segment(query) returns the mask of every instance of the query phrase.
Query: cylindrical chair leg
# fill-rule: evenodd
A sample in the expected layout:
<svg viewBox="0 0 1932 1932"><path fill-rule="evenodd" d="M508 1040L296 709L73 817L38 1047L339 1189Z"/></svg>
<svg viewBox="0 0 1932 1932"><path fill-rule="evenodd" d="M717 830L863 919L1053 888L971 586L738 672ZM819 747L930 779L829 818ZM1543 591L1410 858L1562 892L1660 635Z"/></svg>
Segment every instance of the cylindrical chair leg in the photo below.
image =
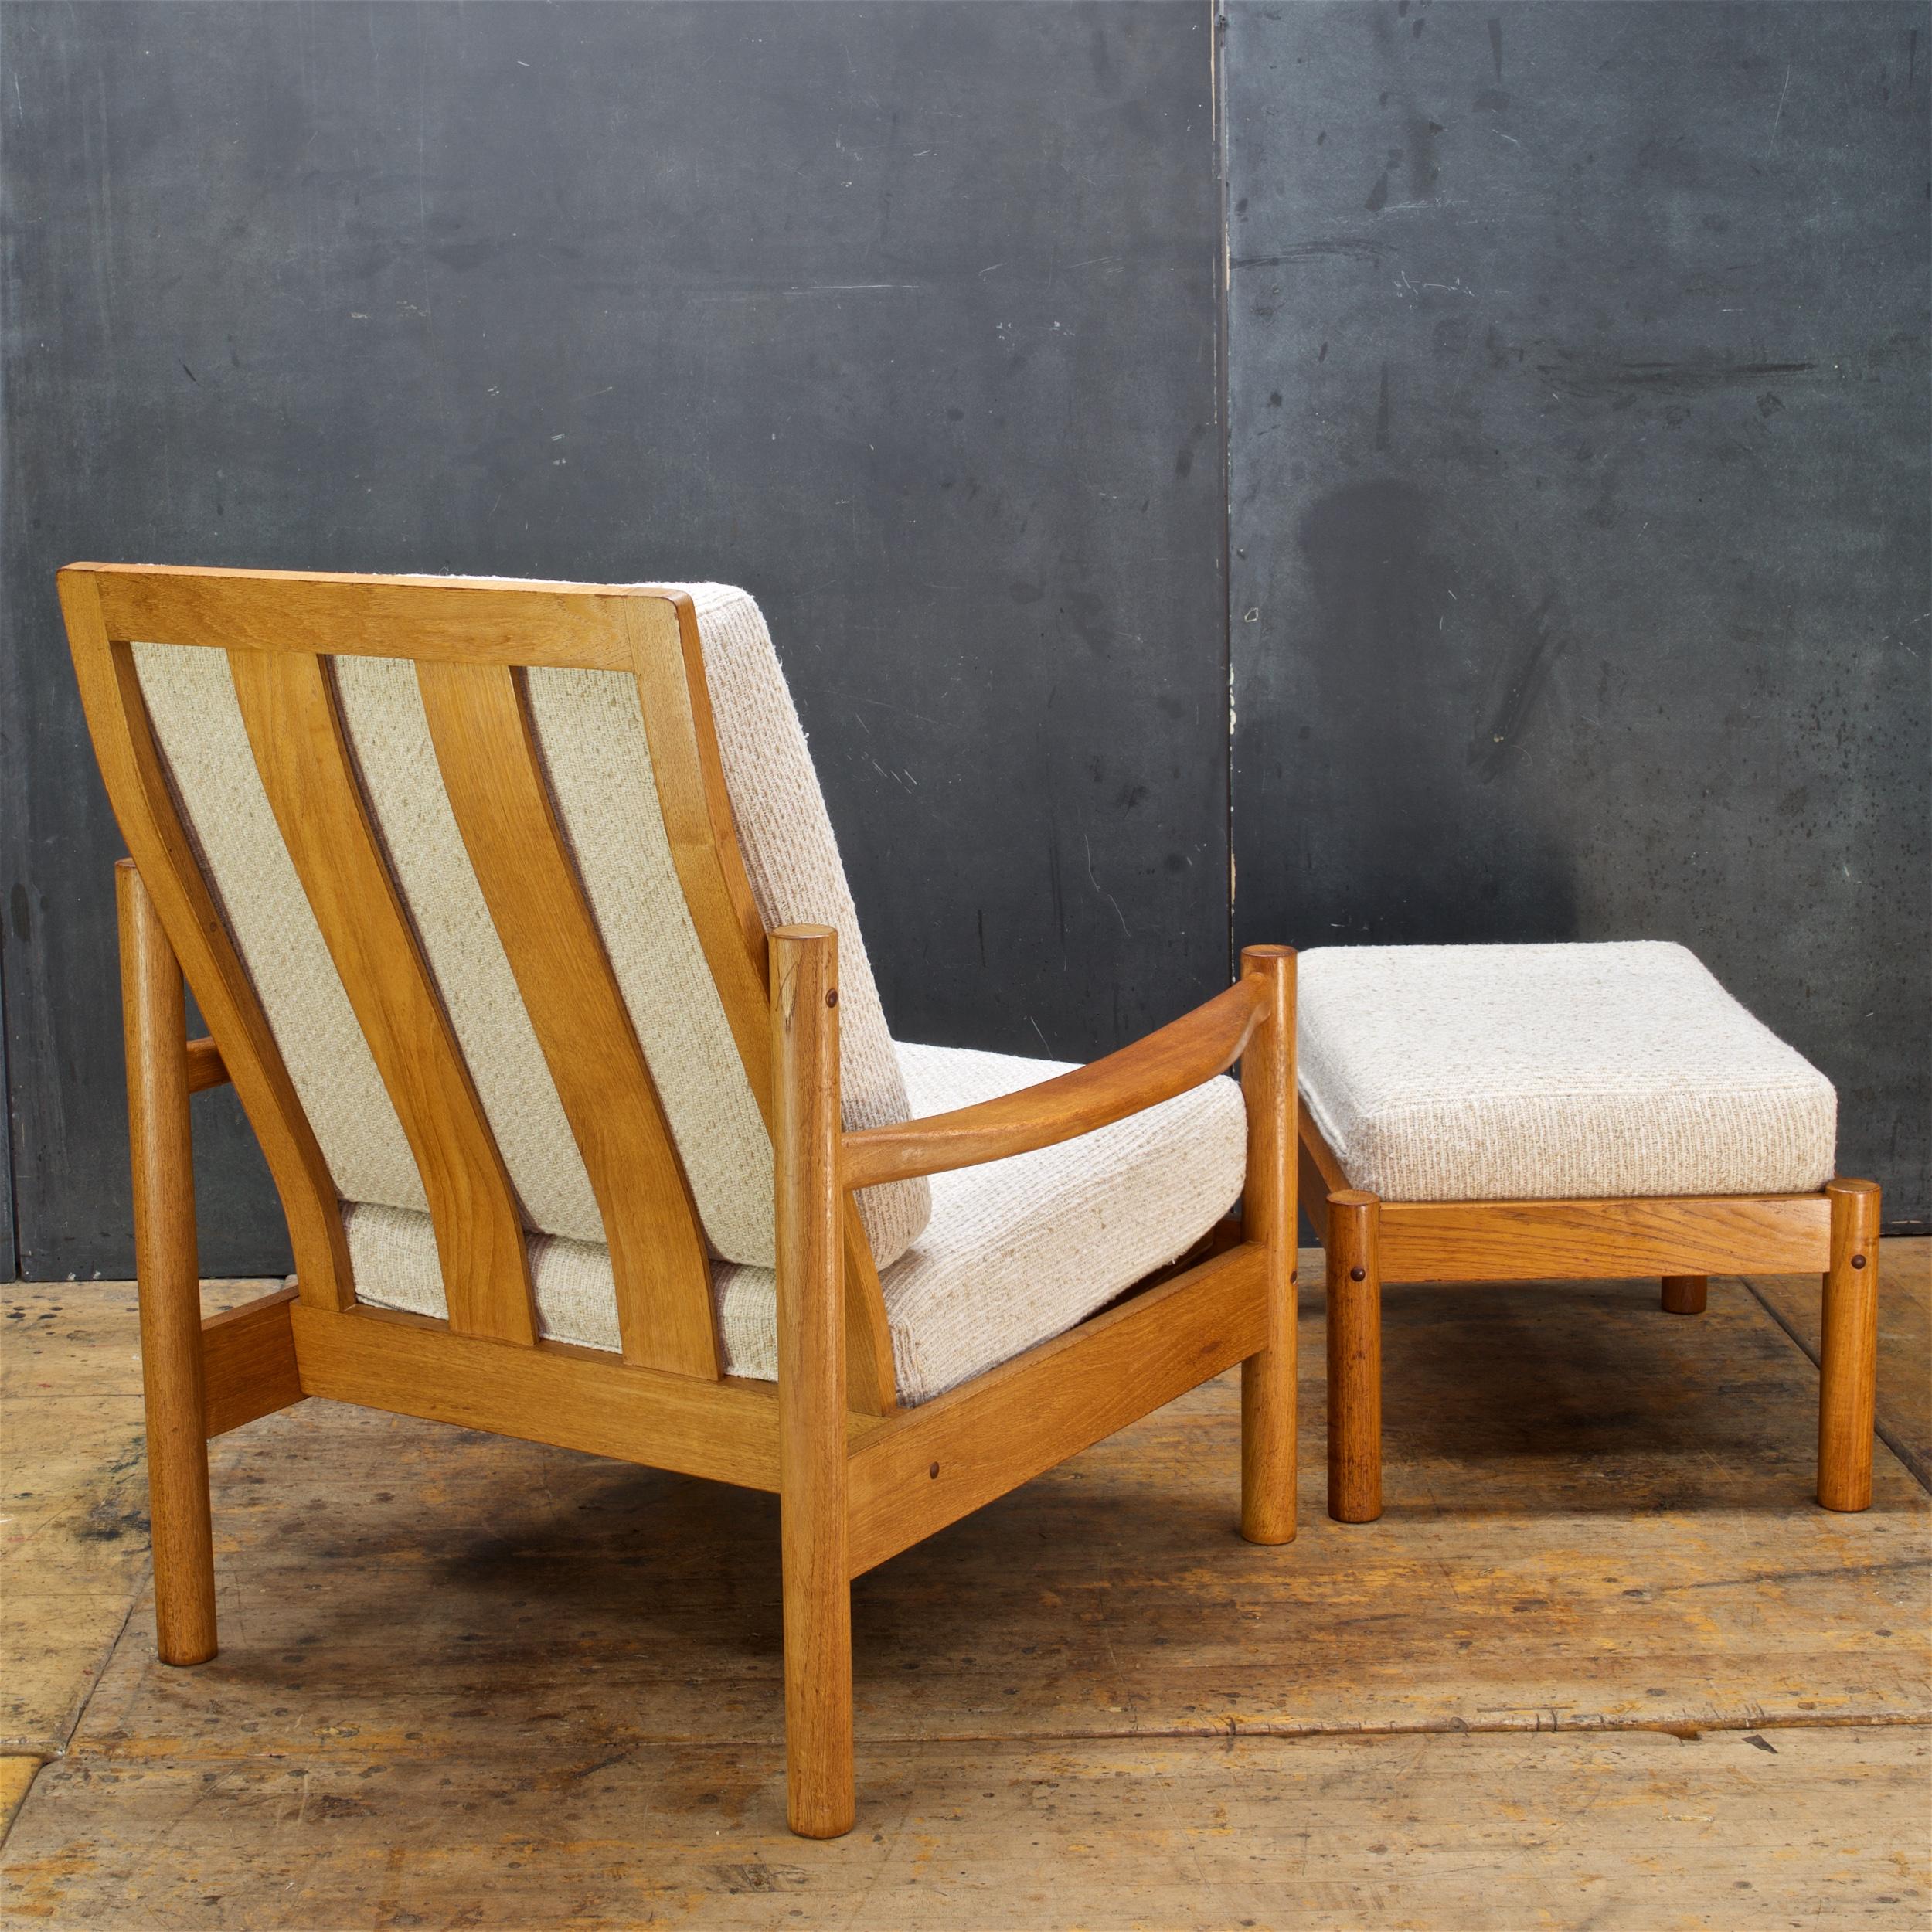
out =
<svg viewBox="0 0 1932 1932"><path fill-rule="evenodd" d="M1693 1316L1706 1311L1708 1277L1699 1275L1662 1277L1662 1308L1666 1312Z"/></svg>
<svg viewBox="0 0 1932 1932"><path fill-rule="evenodd" d="M1381 1451L1381 1321L1379 1260L1379 1199L1372 1194L1349 1190L1329 1196L1326 1270L1329 1513L1337 1522L1366 1522L1378 1519L1383 1510Z"/></svg>
<svg viewBox="0 0 1932 1932"><path fill-rule="evenodd" d="M836 935L829 927L787 927L773 933L770 944L774 1061L781 1502L788 1824L794 1834L812 1838L838 1837L852 1828L855 1808L842 1193L838 1172L840 1118Z"/></svg>
<svg viewBox="0 0 1932 1932"><path fill-rule="evenodd" d="M1825 1507L1841 1512L1862 1512L1871 1502L1876 1393L1880 1189L1870 1181L1838 1179L1826 1186L1832 1210L1830 1267L1824 1279L1818 1501Z"/></svg>
<svg viewBox="0 0 1932 1932"><path fill-rule="evenodd" d="M217 1645L184 994L179 967L146 889L131 861L117 868L138 1295L158 1651L164 1663L191 1666L214 1657Z"/></svg>
<svg viewBox="0 0 1932 1932"><path fill-rule="evenodd" d="M1244 1239L1267 1250L1267 1345L1242 1364L1242 1536L1264 1546L1286 1543L1297 1533L1297 1099L1295 1063L1294 953L1287 947L1255 947L1243 950L1243 976L1263 976L1269 984L1269 1004L1242 1060L1242 1080L1247 1112L1247 1165L1243 1198Z"/></svg>

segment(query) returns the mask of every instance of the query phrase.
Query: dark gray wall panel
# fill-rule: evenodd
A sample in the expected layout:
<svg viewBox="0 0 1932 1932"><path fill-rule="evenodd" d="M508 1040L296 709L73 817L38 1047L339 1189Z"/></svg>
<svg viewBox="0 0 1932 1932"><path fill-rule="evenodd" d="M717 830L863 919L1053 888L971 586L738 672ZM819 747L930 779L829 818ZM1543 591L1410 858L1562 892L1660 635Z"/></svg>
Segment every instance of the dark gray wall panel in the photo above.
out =
<svg viewBox="0 0 1932 1932"><path fill-rule="evenodd" d="M614 579L709 575L747 583L764 601L807 720L894 1025L906 1036L1083 1057L1119 1043L1223 983L1226 961L1225 576L1216 376L1219 192L1205 5L42 6L0 9L8 192L5 692L9 1036L23 1260L30 1274L128 1269L128 1223L108 866L119 845L89 765L56 616L51 573L74 556L379 570L475 570ZM281 1242L257 1162L217 1101L203 1217L211 1269L269 1266Z"/></svg>
<svg viewBox="0 0 1932 1932"><path fill-rule="evenodd" d="M5 1024L0 1023L0 1280L10 1281L17 1277L15 1235L10 1111L6 1104ZM4 917L0 915L0 1022L4 1020L5 964L7 942ZM5 727L0 725L0 753L5 750Z"/></svg>
<svg viewBox="0 0 1932 1932"><path fill-rule="evenodd" d="M1225 55L1233 267L1230 322L1237 935L1314 944L1653 936L1681 939L1839 1086L1842 1167L1886 1184L1889 1223L1925 1218L1928 1203L1928 655L1932 653L1928 474L1928 9L1921 5L1245 3L1233 5Z"/></svg>

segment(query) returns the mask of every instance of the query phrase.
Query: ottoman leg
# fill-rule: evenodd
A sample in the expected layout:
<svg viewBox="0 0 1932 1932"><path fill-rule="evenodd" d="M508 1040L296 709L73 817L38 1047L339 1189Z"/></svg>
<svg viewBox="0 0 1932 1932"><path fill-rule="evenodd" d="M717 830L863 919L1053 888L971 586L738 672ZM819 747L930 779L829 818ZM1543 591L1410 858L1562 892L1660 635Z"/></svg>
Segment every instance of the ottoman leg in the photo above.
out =
<svg viewBox="0 0 1932 1932"><path fill-rule="evenodd" d="M1338 1522L1371 1522L1382 1514L1380 1286L1379 1267L1379 1199L1372 1194L1349 1190L1329 1196L1326 1271L1329 1515Z"/></svg>
<svg viewBox="0 0 1932 1932"><path fill-rule="evenodd" d="M1665 1311L1679 1315L1699 1315L1706 1311L1707 1294L1707 1277L1699 1275L1665 1277L1662 1278L1662 1308Z"/></svg>
<svg viewBox="0 0 1932 1932"><path fill-rule="evenodd" d="M1880 1190L1872 1182L1839 1179L1826 1185L1832 1209L1830 1268L1824 1280L1818 1501L1828 1509L1860 1512L1871 1503L1876 1386Z"/></svg>

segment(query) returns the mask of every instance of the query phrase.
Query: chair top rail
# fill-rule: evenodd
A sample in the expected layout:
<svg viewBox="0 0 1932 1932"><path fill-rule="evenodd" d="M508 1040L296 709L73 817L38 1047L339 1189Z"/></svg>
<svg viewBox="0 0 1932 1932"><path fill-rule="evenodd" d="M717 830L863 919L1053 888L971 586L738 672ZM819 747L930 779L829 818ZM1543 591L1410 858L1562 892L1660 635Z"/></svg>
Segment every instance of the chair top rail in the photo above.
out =
<svg viewBox="0 0 1932 1932"><path fill-rule="evenodd" d="M631 671L635 667L627 612L655 604L674 634L688 596L667 588L405 575L378 576L81 563L67 566L63 574L91 578L99 594L102 618L111 640L250 650Z"/></svg>

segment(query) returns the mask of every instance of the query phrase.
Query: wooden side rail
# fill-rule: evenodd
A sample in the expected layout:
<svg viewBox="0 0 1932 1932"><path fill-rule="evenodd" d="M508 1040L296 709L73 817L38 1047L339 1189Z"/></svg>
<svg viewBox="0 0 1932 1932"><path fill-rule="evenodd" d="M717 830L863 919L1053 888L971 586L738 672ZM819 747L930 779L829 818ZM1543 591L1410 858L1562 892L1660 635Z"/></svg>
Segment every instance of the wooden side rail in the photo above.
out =
<svg viewBox="0 0 1932 1932"><path fill-rule="evenodd" d="M1825 1271L1830 1264L1831 1203L1819 1195L1564 1199L1481 1202L1380 1203L1380 1277L1386 1282L1604 1278Z"/></svg>
<svg viewBox="0 0 1932 1932"><path fill-rule="evenodd" d="M1260 1350L1268 1343L1267 1250L1245 1243L1128 1301L850 1442L850 1571L859 1575Z"/></svg>
<svg viewBox="0 0 1932 1932"><path fill-rule="evenodd" d="M298 1402L303 1398L291 1316L297 1291L286 1287L226 1312L204 1318L201 1324L205 1433L210 1439Z"/></svg>
<svg viewBox="0 0 1932 1932"><path fill-rule="evenodd" d="M1094 1131L1177 1097L1223 1071L1242 1056L1270 997L1263 978L1250 976L1175 1021L1111 1055L1012 1094L923 1119L845 1134L842 1138L842 1185L853 1189L975 1165L1050 1146Z"/></svg>
<svg viewBox="0 0 1932 1932"><path fill-rule="evenodd" d="M187 1085L191 1094L230 1083L230 1077L213 1039L205 1036L187 1042L185 1050L187 1062Z"/></svg>

